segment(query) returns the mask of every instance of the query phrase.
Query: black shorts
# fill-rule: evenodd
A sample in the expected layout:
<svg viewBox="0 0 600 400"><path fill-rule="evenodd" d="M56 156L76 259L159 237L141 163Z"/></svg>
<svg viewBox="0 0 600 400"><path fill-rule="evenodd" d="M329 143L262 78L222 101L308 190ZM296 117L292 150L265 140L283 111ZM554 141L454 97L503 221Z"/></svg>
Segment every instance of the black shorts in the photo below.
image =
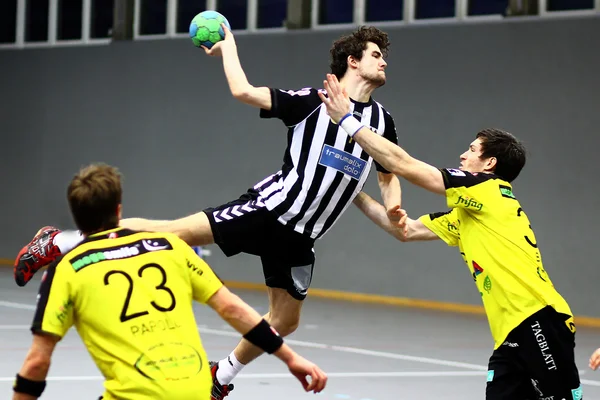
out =
<svg viewBox="0 0 600 400"><path fill-rule="evenodd" d="M552 307L547 306L527 319L511 332L501 346L494 351L489 361L486 394L486 400L524 400L555 399L579 400L583 399L578 370L575 363L574 347L575 329L571 316L558 313Z"/></svg>
<svg viewBox="0 0 600 400"><path fill-rule="evenodd" d="M306 235L299 233L279 222L276 215L267 209L264 204L258 201L258 192L251 189L238 199L220 206L203 210L206 214L210 223L215 242L227 257L241 253L245 253L259 256L262 263L265 282L268 287L285 289L293 297L299 300L305 299L312 277L315 260L314 249L314 240Z"/></svg>

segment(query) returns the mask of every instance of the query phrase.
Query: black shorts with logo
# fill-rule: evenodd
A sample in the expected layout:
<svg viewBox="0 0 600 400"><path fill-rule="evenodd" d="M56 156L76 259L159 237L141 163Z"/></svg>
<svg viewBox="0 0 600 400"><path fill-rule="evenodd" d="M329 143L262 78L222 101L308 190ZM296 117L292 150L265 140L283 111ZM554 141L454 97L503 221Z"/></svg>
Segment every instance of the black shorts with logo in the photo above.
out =
<svg viewBox="0 0 600 400"><path fill-rule="evenodd" d="M486 400L579 400L583 398L574 352L575 342L575 327L571 316L556 312L553 307L547 306L528 318L510 333L503 344L494 351L489 361L486 394Z"/></svg>
<svg viewBox="0 0 600 400"><path fill-rule="evenodd" d="M270 211L258 199L258 192L251 188L247 193L243 194L240 198L220 206L203 210L209 219L215 242L228 257L241 253L256 255L261 258L266 286L285 289L290 295L299 300L305 299L312 277L315 260L314 247L314 239L293 230L278 221L276 215Z"/></svg>

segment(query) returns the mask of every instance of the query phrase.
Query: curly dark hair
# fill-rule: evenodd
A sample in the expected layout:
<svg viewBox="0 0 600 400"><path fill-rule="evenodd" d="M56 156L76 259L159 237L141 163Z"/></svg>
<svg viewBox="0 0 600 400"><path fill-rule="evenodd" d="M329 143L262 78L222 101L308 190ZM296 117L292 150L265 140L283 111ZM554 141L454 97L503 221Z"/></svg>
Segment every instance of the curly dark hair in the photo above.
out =
<svg viewBox="0 0 600 400"><path fill-rule="evenodd" d="M387 33L386 33L375 27L369 26L361 26L354 32L335 41L330 51L331 57L331 65L330 63L331 72L340 80L345 74L348 68L347 59L350 55L358 60L362 59L363 52L366 48L369 41L378 45L384 57L386 58L390 44Z"/></svg>

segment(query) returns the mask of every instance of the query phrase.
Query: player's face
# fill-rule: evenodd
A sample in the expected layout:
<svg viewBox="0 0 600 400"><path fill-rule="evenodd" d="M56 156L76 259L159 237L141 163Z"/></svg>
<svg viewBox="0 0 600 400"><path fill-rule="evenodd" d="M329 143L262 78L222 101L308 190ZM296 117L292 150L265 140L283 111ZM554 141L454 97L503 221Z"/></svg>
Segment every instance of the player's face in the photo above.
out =
<svg viewBox="0 0 600 400"><path fill-rule="evenodd" d="M460 169L469 172L485 172L487 167L489 163L489 159L481 159L482 150L481 143L480 139L476 139L469 145L469 149L463 153L460 157Z"/></svg>
<svg viewBox="0 0 600 400"><path fill-rule="evenodd" d="M363 52L363 56L359 63L358 71L360 76L367 81L373 84L374 86L379 87L385 84L386 80L385 69L387 64L378 45L368 41L367 47Z"/></svg>

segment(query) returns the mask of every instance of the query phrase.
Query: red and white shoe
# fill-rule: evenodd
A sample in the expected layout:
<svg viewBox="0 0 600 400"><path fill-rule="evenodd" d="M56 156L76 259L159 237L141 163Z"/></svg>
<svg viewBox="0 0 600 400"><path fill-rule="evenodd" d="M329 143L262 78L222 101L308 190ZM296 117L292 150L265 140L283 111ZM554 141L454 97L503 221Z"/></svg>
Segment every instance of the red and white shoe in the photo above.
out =
<svg viewBox="0 0 600 400"><path fill-rule="evenodd" d="M211 400L223 400L234 388L234 384L221 385L216 378L216 374L219 366L219 362L209 361L209 365L211 372L213 380L213 386L211 392Z"/></svg>
<svg viewBox="0 0 600 400"><path fill-rule="evenodd" d="M25 286L32 278L37 271L43 267L49 264L61 255L60 249L54 243L54 238L61 230L51 226L45 226L37 232L33 239L24 247L21 250L17 256L14 267L14 278L18 286Z"/></svg>

